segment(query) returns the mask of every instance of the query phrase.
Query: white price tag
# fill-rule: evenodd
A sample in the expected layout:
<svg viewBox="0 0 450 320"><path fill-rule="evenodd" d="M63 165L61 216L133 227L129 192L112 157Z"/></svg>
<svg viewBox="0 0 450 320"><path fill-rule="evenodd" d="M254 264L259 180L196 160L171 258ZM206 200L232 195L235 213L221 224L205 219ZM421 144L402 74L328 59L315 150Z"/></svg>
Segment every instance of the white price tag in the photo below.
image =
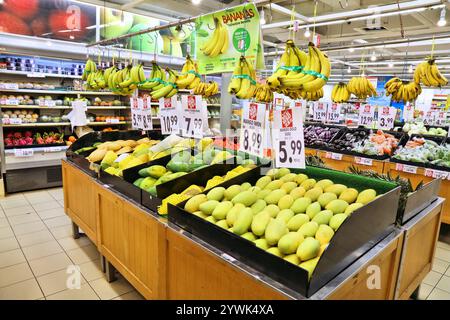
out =
<svg viewBox="0 0 450 320"><path fill-rule="evenodd" d="M43 149L44 153L48 153L57 152L63 151L62 147L48 147Z"/></svg>
<svg viewBox="0 0 450 320"><path fill-rule="evenodd" d="M424 174L425 176L434 178L435 179L439 179L439 178L444 180L449 179L449 177L450 173L445 171L436 170L432 169L425 169Z"/></svg>
<svg viewBox="0 0 450 320"><path fill-rule="evenodd" d="M327 119L327 115L328 103L324 102L314 102L313 105L313 120L316 121L321 122L325 122Z"/></svg>
<svg viewBox="0 0 450 320"><path fill-rule="evenodd" d="M373 124L375 116L375 106L370 105L366 104L367 105L361 105L359 108L359 115L358 124L362 126L364 126L371 127Z"/></svg>
<svg viewBox="0 0 450 320"><path fill-rule="evenodd" d="M19 105L19 100L17 99L7 99L6 102L7 105L15 105L15 106Z"/></svg>
<svg viewBox="0 0 450 320"><path fill-rule="evenodd" d="M33 72L34 73L29 73L28 72L27 77L32 78L44 78L47 76L43 73Z"/></svg>
<svg viewBox="0 0 450 320"><path fill-rule="evenodd" d="M147 131L149 130L153 130L152 112L151 107L151 99L152 98L148 97L144 99L138 99L138 104L140 109L141 119L141 125L140 129Z"/></svg>
<svg viewBox="0 0 450 320"><path fill-rule="evenodd" d="M358 157L353 158L355 159L355 163L362 165L371 166L373 165L373 160L368 158Z"/></svg>
<svg viewBox="0 0 450 320"><path fill-rule="evenodd" d="M275 110L282 110L284 107L284 99L282 98L275 98L274 104L275 106Z"/></svg>
<svg viewBox="0 0 450 320"><path fill-rule="evenodd" d="M179 134L179 121L181 113L180 110L181 109L177 100L177 95L167 99L162 97L159 101L159 115L161 123L161 131L163 135L175 133L175 134Z"/></svg>
<svg viewBox="0 0 450 320"><path fill-rule="evenodd" d="M341 161L343 157L343 154L330 152L326 152L325 157L325 158L330 159Z"/></svg>
<svg viewBox="0 0 450 320"><path fill-rule="evenodd" d="M428 112L424 112L423 119L424 124L427 125L434 125L435 123L436 112L432 111L426 111Z"/></svg>
<svg viewBox="0 0 450 320"><path fill-rule="evenodd" d="M131 114L132 124L132 128L135 129L140 129L141 117L142 117L140 113L138 102L138 99L136 98L130 98Z"/></svg>
<svg viewBox="0 0 450 320"><path fill-rule="evenodd" d="M264 153L264 137L266 121L266 105L264 104L253 103L246 101L243 108L242 121L239 144L239 150L259 157L263 157Z"/></svg>
<svg viewBox="0 0 450 320"><path fill-rule="evenodd" d="M120 122L120 120L115 118L110 119L112 118L108 119L106 119L105 122L113 124L116 124Z"/></svg>
<svg viewBox="0 0 450 320"><path fill-rule="evenodd" d="M208 123L207 108L205 104L204 104L200 95L182 95L182 112L183 116L182 127L182 135L186 137L202 138L204 132L208 127Z"/></svg>
<svg viewBox="0 0 450 320"><path fill-rule="evenodd" d="M446 114L446 112L442 111L438 111L437 113L436 111L435 125L440 126L444 125L445 124L447 119Z"/></svg>
<svg viewBox="0 0 450 320"><path fill-rule="evenodd" d="M4 89L9 90L18 90L19 88L18 84L16 83L5 83L4 85Z"/></svg>
<svg viewBox="0 0 450 320"><path fill-rule="evenodd" d="M7 103L8 99L2 98L0 98L0 105L7 105Z"/></svg>
<svg viewBox="0 0 450 320"><path fill-rule="evenodd" d="M408 165L397 163L396 166L396 171L399 171L407 173L416 174L417 172L417 167L415 166Z"/></svg>
<svg viewBox="0 0 450 320"><path fill-rule="evenodd" d="M274 111L273 133L275 153L276 167L301 168L305 168L305 158L304 135L302 115L301 109L298 108L289 109L278 111Z"/></svg>
<svg viewBox="0 0 450 320"><path fill-rule="evenodd" d="M56 101L52 100L44 100L44 106L49 107L55 107L56 105Z"/></svg>
<svg viewBox="0 0 450 320"><path fill-rule="evenodd" d="M397 110L395 107L378 107L378 128L384 130L389 130L393 128L395 119L396 118Z"/></svg>
<svg viewBox="0 0 450 320"><path fill-rule="evenodd" d="M14 149L14 156L17 157L32 157L34 154L34 150L32 149Z"/></svg>
<svg viewBox="0 0 450 320"><path fill-rule="evenodd" d="M414 106L408 103L404 108L403 111L403 120L406 122L413 121L414 119Z"/></svg>
<svg viewBox="0 0 450 320"><path fill-rule="evenodd" d="M341 108L342 105L337 103L331 103L328 108L327 117L327 122L335 123L339 123L340 120Z"/></svg>
<svg viewBox="0 0 450 320"><path fill-rule="evenodd" d="M19 125L23 123L23 122L21 118L9 118L9 124L14 124Z"/></svg>

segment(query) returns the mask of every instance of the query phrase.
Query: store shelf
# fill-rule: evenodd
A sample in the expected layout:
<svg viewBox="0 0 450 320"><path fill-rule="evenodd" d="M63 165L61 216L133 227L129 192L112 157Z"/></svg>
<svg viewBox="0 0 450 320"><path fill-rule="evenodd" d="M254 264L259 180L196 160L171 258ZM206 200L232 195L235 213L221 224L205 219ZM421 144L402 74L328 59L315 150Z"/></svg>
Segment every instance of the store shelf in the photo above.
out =
<svg viewBox="0 0 450 320"><path fill-rule="evenodd" d="M97 95L97 96L101 95L105 96L106 95L111 96L116 95L112 92L108 91L80 91L58 90L48 90L26 89L19 89L15 90L7 89L0 89L0 92L17 93L26 93L47 94L54 94L79 95L77 94L84 95Z"/></svg>
<svg viewBox="0 0 450 320"><path fill-rule="evenodd" d="M219 107L222 105L220 104L207 104L207 106L212 107Z"/></svg>
<svg viewBox="0 0 450 320"><path fill-rule="evenodd" d="M58 123L36 123L16 124L5 124L2 126L6 128L13 127L50 127L69 126L71 122L60 122ZM88 125L97 126L119 125L122 125L130 123L126 121L122 121L117 123L105 122L88 122L87 126Z"/></svg>
<svg viewBox="0 0 450 320"><path fill-rule="evenodd" d="M63 146L35 146L29 147L31 146L26 146L26 150L27 149L32 149L34 153L41 152L46 153L50 153L66 151L69 147L67 146L61 145ZM18 148L8 149L5 150L5 154L10 155L14 155L15 153L14 149L25 149L25 148L17 147Z"/></svg>
<svg viewBox="0 0 450 320"><path fill-rule="evenodd" d="M70 75L62 74L53 74L36 72L28 71L16 71L0 69L0 74L17 75L21 75L26 76L29 78L45 78L49 77L56 78L64 78L77 79L81 79L81 76Z"/></svg>
<svg viewBox="0 0 450 320"><path fill-rule="evenodd" d="M0 108L11 109L48 109L61 110L72 109L72 107L68 106L62 106L48 107L44 106L28 105L0 105ZM113 110L128 109L131 107L127 106L88 106L87 109L90 110Z"/></svg>

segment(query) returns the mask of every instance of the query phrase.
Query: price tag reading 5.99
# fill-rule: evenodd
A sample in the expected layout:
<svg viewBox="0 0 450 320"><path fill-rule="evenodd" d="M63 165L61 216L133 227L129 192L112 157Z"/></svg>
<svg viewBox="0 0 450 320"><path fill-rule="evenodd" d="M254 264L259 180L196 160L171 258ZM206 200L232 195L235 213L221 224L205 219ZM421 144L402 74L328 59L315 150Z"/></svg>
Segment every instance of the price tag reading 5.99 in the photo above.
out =
<svg viewBox="0 0 450 320"><path fill-rule="evenodd" d="M301 115L301 110L298 108L293 108L274 112L274 116L273 133L276 162L276 167L305 168L305 153L304 146L303 123Z"/></svg>
<svg viewBox="0 0 450 320"><path fill-rule="evenodd" d="M266 105L264 104L251 103L247 102L244 106L243 110L242 125L240 135L239 150L254 155L261 157L264 155L263 141L265 120L266 110Z"/></svg>

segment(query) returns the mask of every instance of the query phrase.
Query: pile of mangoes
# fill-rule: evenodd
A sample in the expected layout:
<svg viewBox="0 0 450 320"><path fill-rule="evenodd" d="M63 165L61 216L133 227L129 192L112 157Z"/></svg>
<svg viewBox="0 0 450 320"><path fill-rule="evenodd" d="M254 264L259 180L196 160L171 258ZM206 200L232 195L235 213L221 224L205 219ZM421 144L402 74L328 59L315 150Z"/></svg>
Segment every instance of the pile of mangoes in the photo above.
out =
<svg viewBox="0 0 450 320"><path fill-rule="evenodd" d="M233 185L227 188L215 187L206 194L195 195L186 202L184 209L191 213L255 243L257 247L286 260L308 271L310 277L320 257L337 230L349 215L377 197L376 190L370 189L359 192L355 189L342 184L336 184L328 178L318 181L303 174L291 173L288 168L281 169L272 169L257 181L254 186L247 182L240 185Z"/></svg>

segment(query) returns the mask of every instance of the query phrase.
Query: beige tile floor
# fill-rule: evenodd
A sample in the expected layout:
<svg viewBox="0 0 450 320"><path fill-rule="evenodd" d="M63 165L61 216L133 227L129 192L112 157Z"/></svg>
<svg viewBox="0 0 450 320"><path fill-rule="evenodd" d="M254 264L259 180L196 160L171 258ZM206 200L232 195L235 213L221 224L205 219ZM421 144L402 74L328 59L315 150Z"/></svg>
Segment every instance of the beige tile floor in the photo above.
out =
<svg viewBox="0 0 450 320"><path fill-rule="evenodd" d="M72 236L71 222L64 213L62 188L44 190L15 194L0 199L0 299L47 299L51 300L98 299L131 300L143 298L122 276L118 275L118 280L112 283L108 283L100 268L99 254L96 248L86 236L76 240ZM450 300L450 245L439 241L432 270L423 281L419 293L419 299L436 300ZM80 268L81 277L79 289L67 289L68 267L74 265Z"/></svg>
<svg viewBox="0 0 450 320"><path fill-rule="evenodd" d="M96 248L86 236L76 240L72 236L71 220L64 213L62 188L51 189L15 194L0 199L0 300L9 299L36 299L63 300L86 299L92 300L105 299L125 300L130 299L144 299L120 274L118 280L112 283L107 282L104 274L100 269L99 253ZM80 285L78 289L68 289L67 283L74 265L80 268Z"/></svg>

